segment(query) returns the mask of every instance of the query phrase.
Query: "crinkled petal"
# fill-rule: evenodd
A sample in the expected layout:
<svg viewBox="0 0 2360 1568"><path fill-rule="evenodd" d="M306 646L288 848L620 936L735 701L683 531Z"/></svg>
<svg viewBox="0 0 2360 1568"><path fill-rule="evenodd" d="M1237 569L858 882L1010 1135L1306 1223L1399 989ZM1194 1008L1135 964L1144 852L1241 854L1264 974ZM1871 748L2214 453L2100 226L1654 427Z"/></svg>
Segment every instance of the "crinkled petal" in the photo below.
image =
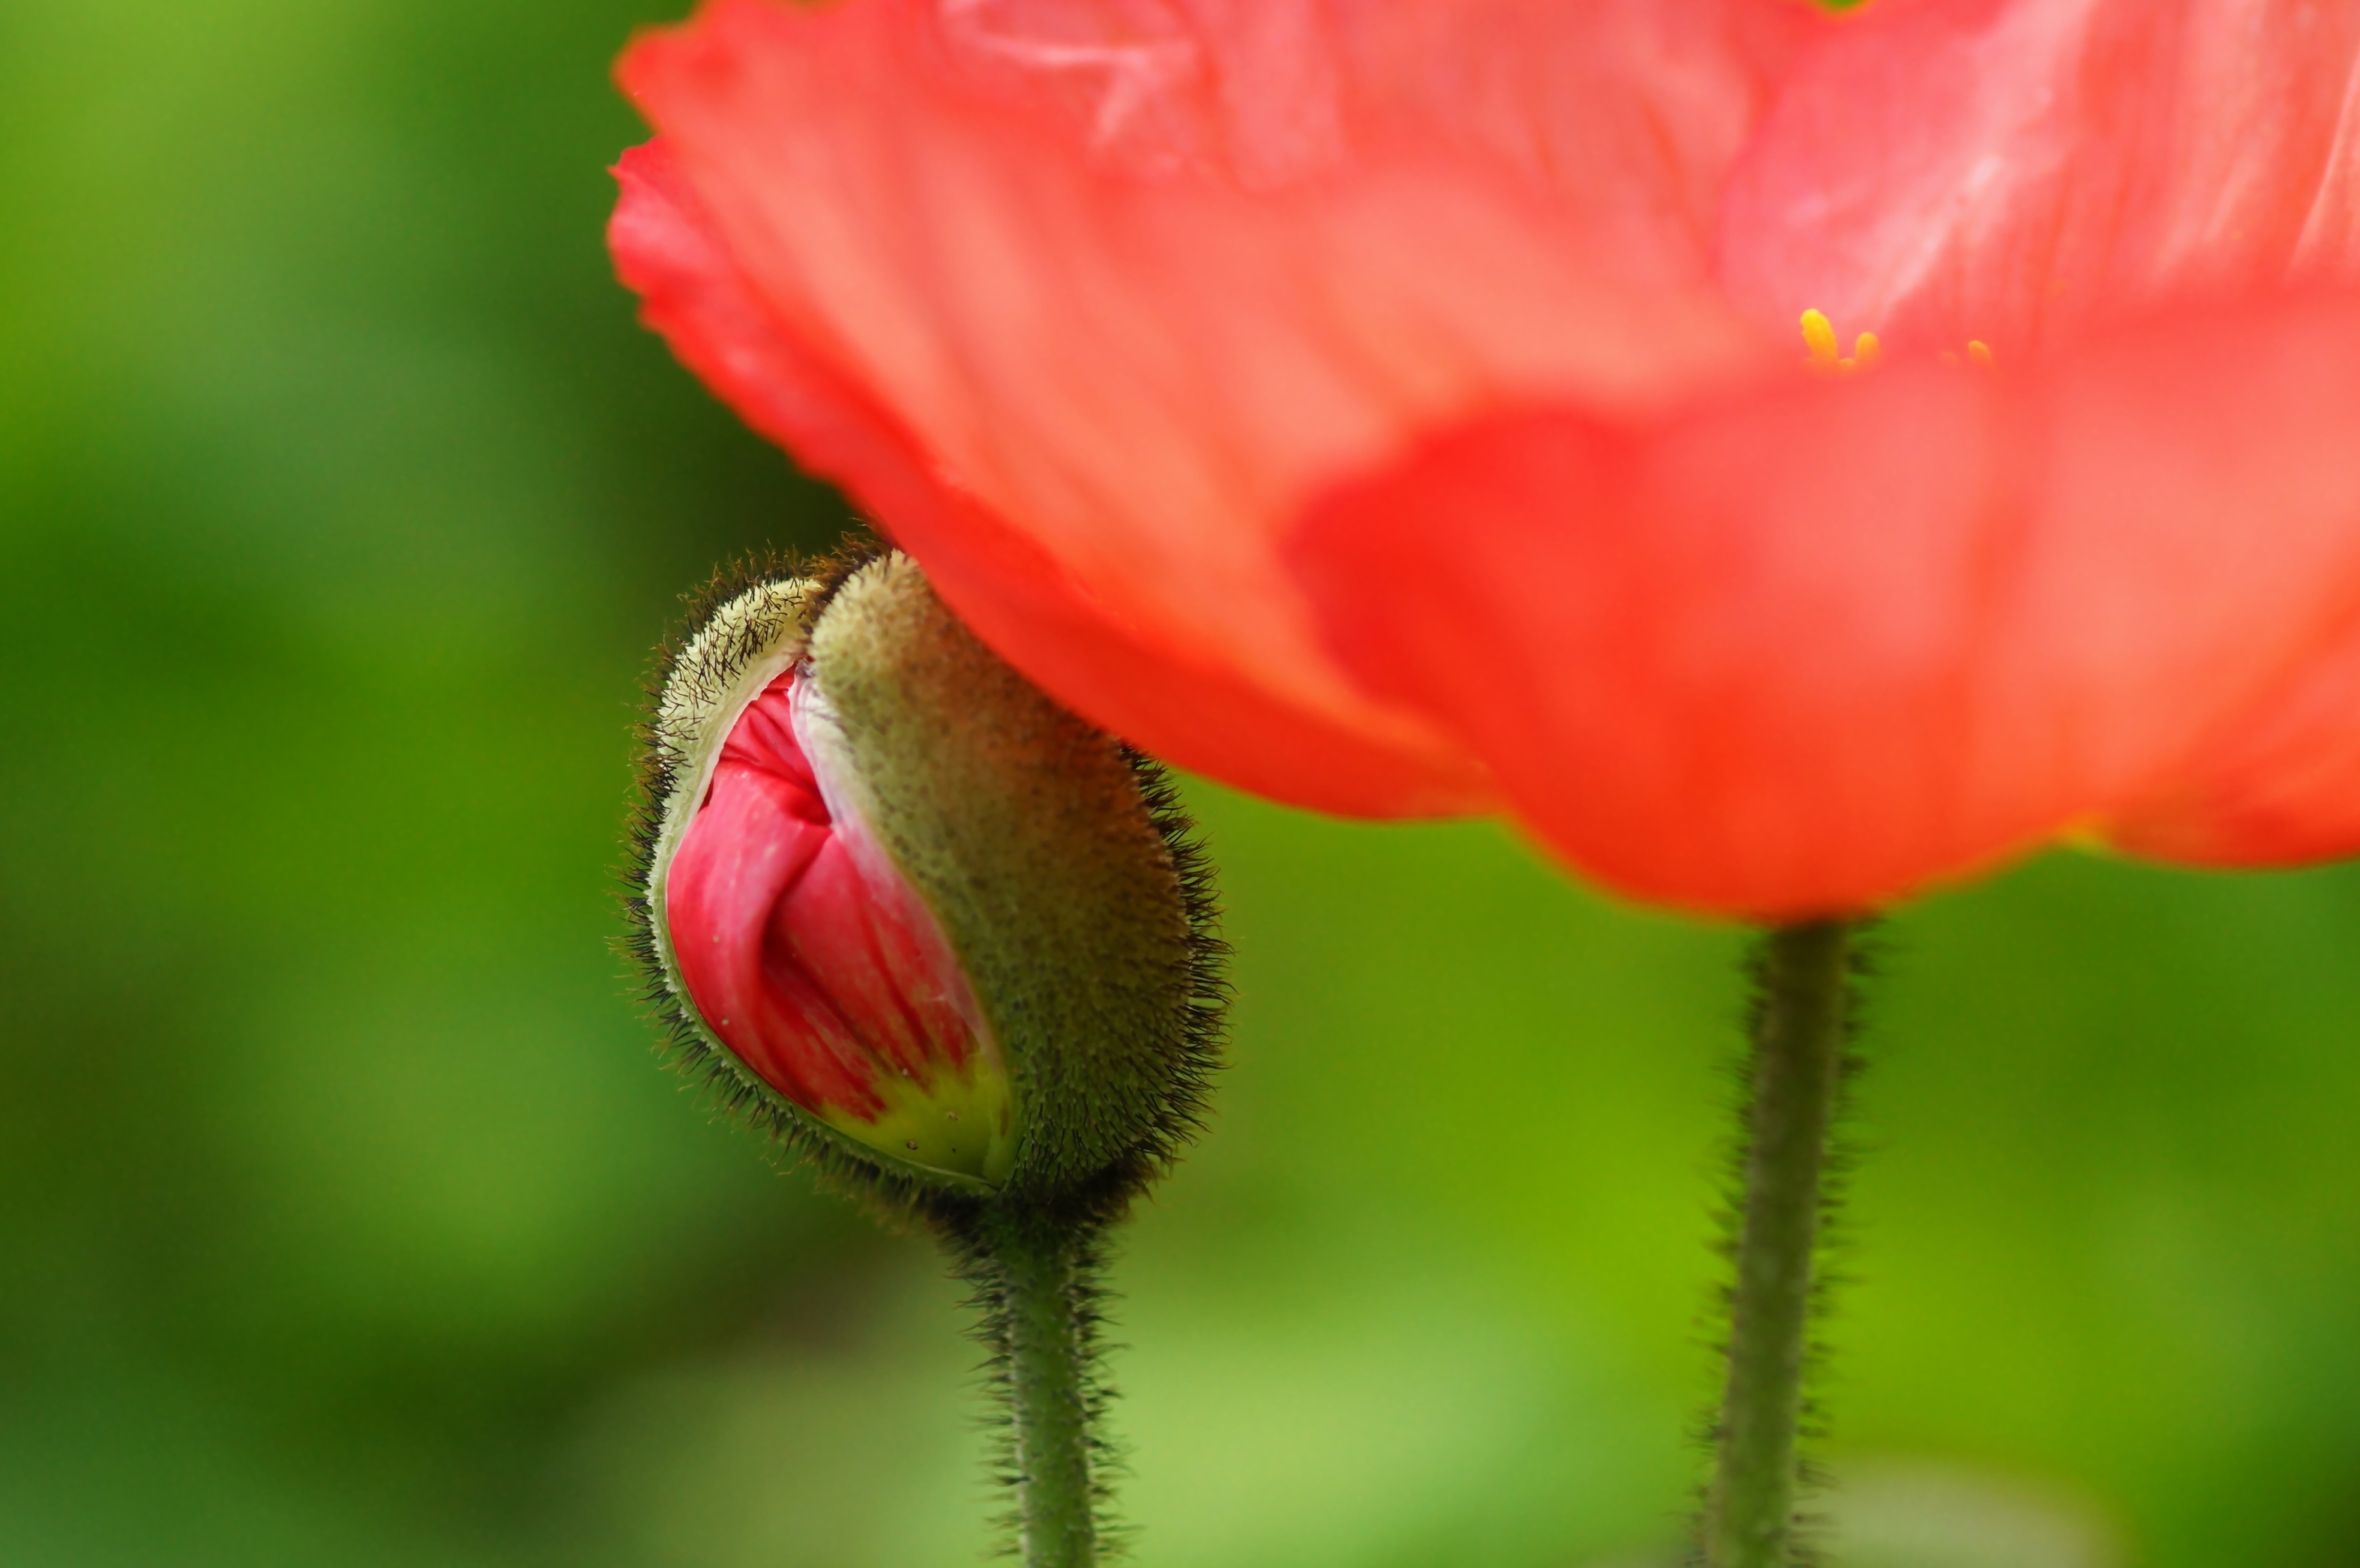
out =
<svg viewBox="0 0 2360 1568"><path fill-rule="evenodd" d="M937 926L912 887L878 855L865 870L857 821L834 815L794 724L797 676L782 675L737 718L705 798L688 825L665 882L666 921L683 980L707 1024L754 1071L805 1108L872 1120L884 1106L880 1074L924 1085L970 1062L977 1045L972 996Z"/></svg>
<svg viewBox="0 0 2360 1568"><path fill-rule="evenodd" d="M1878 0L1804 55L1728 185L1721 245L1723 276L1733 295L1765 321L1788 321L1805 306L1825 310L1848 330L1874 329L1905 351L1988 341L2005 361L2191 299L2360 277L2360 5L2308 0Z"/></svg>
<svg viewBox="0 0 2360 1568"><path fill-rule="evenodd" d="M1328 496L1306 514L1290 551L1341 656L1368 683L1452 726L1491 763L1522 820L1574 864L1637 896L1709 909L1779 917L1868 907L2149 799L2175 779L2201 776L2225 735L2350 632L2360 592L2360 300L2333 298L2156 324L2011 377L1908 365L1842 382L1779 381L1751 397L1638 426L1542 407L1477 421ZM2311 732L2317 757L2340 767L2344 732Z"/></svg>
<svg viewBox="0 0 2360 1568"><path fill-rule="evenodd" d="M967 494L941 479L899 423L796 339L752 291L688 192L661 141L627 151L616 171L622 191L609 236L622 279L642 296L644 320L667 338L678 354L758 430L794 451L812 470L845 485L928 569L930 579L981 637L1072 708L1161 756L1258 792L1322 809L1375 816L1437 814L1467 808L1485 799L1478 772L1465 757L1426 735L1402 742L1398 721L1382 734L1294 702L1247 670L1186 645L1156 644L1113 617L1054 559Z"/></svg>
<svg viewBox="0 0 2360 1568"><path fill-rule="evenodd" d="M716 0L689 27L642 38L621 68L770 332L903 431L919 472L963 503L958 517L858 491L996 647L1080 711L1185 764L1295 801L1349 811L1468 810L1490 799L1481 773L1414 715L1371 699L1326 658L1273 540L1310 489L1397 448L1425 424L1513 395L1554 394L1619 410L1659 405L1760 348L1703 282L1712 196L1785 53L1819 21L1795 0L1635 0L1320 5L1293 0L854 0L825 9ZM1109 659L1063 630L1025 642L1025 597L1055 599L1056 623L1103 622L1130 644ZM1179 670L1197 696L1193 729L1169 691L1134 691L1158 668ZM965 576L952 552L991 558L995 570ZM726 396L758 408L763 399L715 375ZM830 455L790 431L805 459L827 469ZM1260 752L1321 753L1267 767Z"/></svg>
<svg viewBox="0 0 2360 1568"><path fill-rule="evenodd" d="M880 1105L871 1086L875 1073L856 1021L847 1017L817 976L794 965L773 964L770 932L779 911L821 863L844 858L825 819L811 820L803 790L773 773L731 760L718 767L708 797L690 826L666 878L666 918L683 980L701 1014L742 1061L788 1096L811 1110L836 1108L872 1116Z"/></svg>

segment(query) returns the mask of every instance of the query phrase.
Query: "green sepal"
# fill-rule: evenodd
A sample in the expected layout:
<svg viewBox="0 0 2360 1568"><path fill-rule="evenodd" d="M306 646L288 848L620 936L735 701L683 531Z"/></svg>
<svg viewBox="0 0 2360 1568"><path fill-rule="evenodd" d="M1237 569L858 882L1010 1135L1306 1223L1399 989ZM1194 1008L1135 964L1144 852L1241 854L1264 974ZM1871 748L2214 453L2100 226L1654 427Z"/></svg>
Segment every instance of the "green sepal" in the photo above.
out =
<svg viewBox="0 0 2360 1568"><path fill-rule="evenodd" d="M1011 1187L1054 1198L1119 1203L1166 1164L1198 1126L1224 999L1207 877L1158 772L1108 735L1065 711L978 641L946 608L909 558L888 552L849 572L823 600L810 640L810 670L836 720L848 765L840 771L864 823L934 916L961 963L1014 1080L1020 1129Z"/></svg>

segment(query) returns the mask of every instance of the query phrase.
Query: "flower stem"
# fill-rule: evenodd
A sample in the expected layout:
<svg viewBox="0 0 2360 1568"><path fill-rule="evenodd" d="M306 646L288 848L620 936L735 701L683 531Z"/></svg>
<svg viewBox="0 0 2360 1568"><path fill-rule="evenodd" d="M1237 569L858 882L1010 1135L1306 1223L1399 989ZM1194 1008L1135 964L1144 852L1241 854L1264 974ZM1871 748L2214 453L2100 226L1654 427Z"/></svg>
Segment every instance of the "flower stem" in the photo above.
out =
<svg viewBox="0 0 2360 1568"><path fill-rule="evenodd" d="M1015 1522L1023 1568L1093 1568L1098 1559L1098 1506L1102 1489L1093 1474L1099 1447L1093 1430L1101 1399L1095 1372L1098 1252L1096 1225L1065 1223L1033 1210L989 1214L978 1228L979 1298L986 1311L985 1336L997 1353L996 1375L1008 1398Z"/></svg>
<svg viewBox="0 0 2360 1568"><path fill-rule="evenodd" d="M1829 1135L1846 1052L1852 927L1845 921L1827 920L1784 927L1767 934L1758 953L1760 993L1754 1022L1741 1225L1735 1245L1736 1279L1732 1303L1728 1382L1718 1427L1717 1467L1707 1512L1705 1547L1708 1568L1786 1568L1793 1555L1793 1519L1797 1484L1797 1436Z"/></svg>

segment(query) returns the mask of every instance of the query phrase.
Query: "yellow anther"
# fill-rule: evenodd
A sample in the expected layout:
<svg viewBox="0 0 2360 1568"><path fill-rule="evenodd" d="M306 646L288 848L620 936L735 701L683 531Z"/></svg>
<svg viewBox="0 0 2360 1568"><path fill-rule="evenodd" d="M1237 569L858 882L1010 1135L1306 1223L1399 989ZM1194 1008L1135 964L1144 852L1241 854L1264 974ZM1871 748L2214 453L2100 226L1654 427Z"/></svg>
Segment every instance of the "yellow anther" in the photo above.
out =
<svg viewBox="0 0 2360 1568"><path fill-rule="evenodd" d="M1989 372L1995 369L1994 356L1988 345L1980 341L1971 340L1967 345L1967 354L1963 363L1978 370ZM1939 355L1941 365L1955 368L1962 364L1961 355L1945 350Z"/></svg>
<svg viewBox="0 0 2360 1568"><path fill-rule="evenodd" d="M1828 316L1815 308L1801 312L1799 324L1808 352L1803 366L1817 373L1848 376L1876 366L1881 357L1881 345L1874 332L1862 332L1856 338L1853 353L1848 356L1841 355L1836 332Z"/></svg>
<svg viewBox="0 0 2360 1568"><path fill-rule="evenodd" d="M1835 332L1830 320L1817 309L1808 309L1802 312L1799 324L1808 352L1806 366L1824 370L1835 369L1840 356Z"/></svg>

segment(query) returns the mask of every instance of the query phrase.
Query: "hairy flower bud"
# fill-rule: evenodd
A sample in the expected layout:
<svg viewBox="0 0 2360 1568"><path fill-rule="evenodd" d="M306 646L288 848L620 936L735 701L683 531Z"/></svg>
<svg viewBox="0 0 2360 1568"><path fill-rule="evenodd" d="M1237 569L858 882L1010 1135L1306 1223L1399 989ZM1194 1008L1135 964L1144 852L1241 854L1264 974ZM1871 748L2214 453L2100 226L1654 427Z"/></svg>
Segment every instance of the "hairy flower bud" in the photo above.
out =
<svg viewBox="0 0 2360 1568"><path fill-rule="evenodd" d="M1207 879L1156 768L1050 702L963 629L905 556L869 550L803 577L773 571L723 583L671 663L654 715L633 911L652 993L680 1045L726 1092L828 1169L909 1203L1022 1192L1116 1204L1171 1155L1193 1125L1215 1049L1221 991Z"/></svg>

